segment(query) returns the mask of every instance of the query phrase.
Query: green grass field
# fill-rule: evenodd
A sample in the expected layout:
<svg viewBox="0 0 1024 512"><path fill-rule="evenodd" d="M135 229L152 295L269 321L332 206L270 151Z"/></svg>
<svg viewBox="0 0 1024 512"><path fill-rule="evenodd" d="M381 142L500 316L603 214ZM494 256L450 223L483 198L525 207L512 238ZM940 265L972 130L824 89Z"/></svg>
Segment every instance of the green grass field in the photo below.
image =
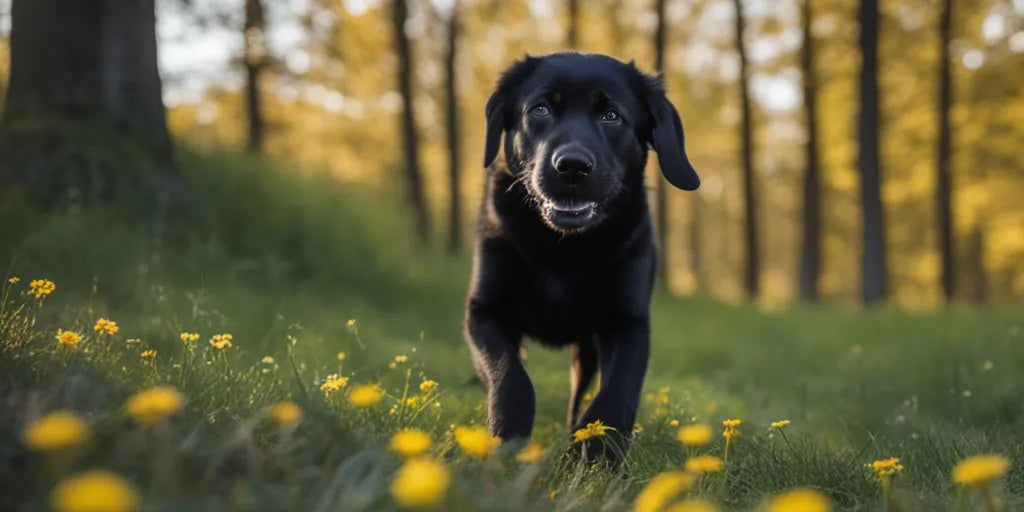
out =
<svg viewBox="0 0 1024 512"><path fill-rule="evenodd" d="M534 437L548 452L538 463L516 462L514 445L482 460L469 459L452 439L452 425L481 425L485 417L483 390L475 381L460 329L469 261L415 248L395 200L374 190L350 189L229 154L187 155L183 164L190 188L164 218L152 219L130 204L40 214L11 194L0 199L0 254L6 266L0 325L0 510L48 510L54 485L76 472L102 467L120 475L142 494L142 510L385 510L398 508L388 489L403 461L387 449L389 437L400 428L420 428L433 436L430 453L451 471L451 483L438 510L627 510L648 480L698 454L723 456L722 419L742 418L742 435L731 443L725 471L701 476L684 496L704 498L724 510L760 510L767 496L795 487L811 487L830 495L837 510L987 510L980 491L958 487L949 476L958 460L980 453L999 453L1012 460L1012 469L989 487L1003 510L1024 510L1024 347L1022 310L951 309L920 314L885 308L864 312L812 306L765 312L751 305L729 305L705 298L656 297L653 308L653 352L638 433L626 461L618 468L580 463L562 423L568 396L568 355L528 344L527 364L537 390L538 418ZM71 409L87 421L89 441L54 454L27 449L22 434L35 419L55 409ZM187 399L182 410L148 428L129 418L124 403L137 390L169 383ZM675 422L711 424L717 434L710 445L688 449L676 440ZM305 415L296 427L280 428L267 418L268 408L284 399L298 403ZM905 469L894 476L887 497L864 464L899 456ZM379 404L363 409L347 404L346 393L356 385L377 383L386 394ZM25 296L30 280L53 279L57 290L42 299ZM56 330L75 330L86 337L75 349L57 344ZM319 387L330 373L350 377L345 389L325 394ZM92 326L102 316L116 321L121 329L113 336L99 335ZM232 333L232 347L218 352L207 341L217 333ZM419 393L424 378L440 383L435 391ZM199 332L196 344L182 343L181 332ZM770 422L791 420L783 432L769 430ZM154 360L139 357L149 348L158 351Z"/></svg>

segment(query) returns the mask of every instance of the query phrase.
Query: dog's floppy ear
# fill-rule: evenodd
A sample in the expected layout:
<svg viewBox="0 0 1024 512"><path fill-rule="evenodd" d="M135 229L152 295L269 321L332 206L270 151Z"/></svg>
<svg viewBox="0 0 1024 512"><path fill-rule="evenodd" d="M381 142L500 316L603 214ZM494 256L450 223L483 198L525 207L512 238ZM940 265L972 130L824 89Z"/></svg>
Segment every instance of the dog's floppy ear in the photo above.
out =
<svg viewBox="0 0 1024 512"><path fill-rule="evenodd" d="M504 72L498 81L496 86L485 107L486 125L484 168L490 167L497 155L502 133L506 130L509 120L509 105L510 97L515 88L536 68L537 58L526 55L523 59L519 60Z"/></svg>
<svg viewBox="0 0 1024 512"><path fill-rule="evenodd" d="M646 81L646 101L651 118L649 140L657 154L662 174L675 187L689 191L696 190L700 184L700 180L685 151L683 126L676 109L667 98L661 78L648 77Z"/></svg>

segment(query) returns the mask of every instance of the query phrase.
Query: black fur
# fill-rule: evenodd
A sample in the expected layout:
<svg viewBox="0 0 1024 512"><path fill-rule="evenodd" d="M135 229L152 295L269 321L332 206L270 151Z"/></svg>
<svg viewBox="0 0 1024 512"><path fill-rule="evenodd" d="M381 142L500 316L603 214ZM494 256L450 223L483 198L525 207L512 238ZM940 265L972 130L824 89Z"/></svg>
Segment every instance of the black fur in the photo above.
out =
<svg viewBox="0 0 1024 512"><path fill-rule="evenodd" d="M643 177L649 145L657 151L662 172L672 185L688 190L696 189L700 182L686 156L679 116L667 99L660 80L608 56L561 52L543 57L525 57L502 75L486 107L487 124L485 162L490 171L478 227L472 280L467 301L466 331L477 373L488 388L488 423L493 434L505 440L530 437L534 420L535 397L532 384L520 358L520 345L525 335L551 347L571 346L571 394L566 423L574 430L598 419L621 433L611 439L625 443L634 423L647 364L650 343L649 306L655 266L655 248ZM580 412L581 398L600 367L600 389L585 412ZM495 162L504 132L504 161Z"/></svg>

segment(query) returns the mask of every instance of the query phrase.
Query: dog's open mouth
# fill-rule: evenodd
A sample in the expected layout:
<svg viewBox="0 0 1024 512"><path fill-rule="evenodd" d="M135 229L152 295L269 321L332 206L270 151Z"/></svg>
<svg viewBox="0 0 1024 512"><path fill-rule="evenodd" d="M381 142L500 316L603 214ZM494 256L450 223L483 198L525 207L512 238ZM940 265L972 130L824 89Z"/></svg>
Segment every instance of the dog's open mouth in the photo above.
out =
<svg viewBox="0 0 1024 512"><path fill-rule="evenodd" d="M595 219L597 215L597 203L590 201L562 201L546 200L543 207L545 216L554 227L564 230L573 230L581 228L585 226Z"/></svg>

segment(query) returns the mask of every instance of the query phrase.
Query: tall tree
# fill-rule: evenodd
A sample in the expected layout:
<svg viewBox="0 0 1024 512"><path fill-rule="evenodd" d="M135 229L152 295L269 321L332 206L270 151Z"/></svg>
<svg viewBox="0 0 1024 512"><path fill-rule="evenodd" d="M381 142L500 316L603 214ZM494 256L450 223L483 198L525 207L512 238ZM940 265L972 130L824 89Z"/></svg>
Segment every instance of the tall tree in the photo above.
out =
<svg viewBox="0 0 1024 512"><path fill-rule="evenodd" d="M459 112L457 90L456 61L459 29L458 14L459 4L457 0L452 4L449 18L447 22L447 44L445 56L445 68L446 80L445 84L446 100L446 130L449 158L449 213L448 248L451 253L457 253L461 246L460 164L459 123Z"/></svg>
<svg viewBox="0 0 1024 512"><path fill-rule="evenodd" d="M800 299L811 302L818 300L818 281L820 273L821 253L821 196L819 172L820 167L818 143L817 108L816 100L817 92L817 77L814 65L814 44L812 30L812 21L811 0L802 0L802 27L803 39L801 55L801 65L803 77L803 92L807 132L807 140L805 148L805 171L803 183L803 213L801 255L798 287Z"/></svg>
<svg viewBox="0 0 1024 512"><path fill-rule="evenodd" d="M248 123L248 130L247 149L256 152L262 151L264 138L264 122L261 104L260 87L260 75L266 63L267 49L265 35L266 20L263 0L245 0L244 39L244 64L246 72L246 108Z"/></svg>
<svg viewBox="0 0 1024 512"><path fill-rule="evenodd" d="M939 66L938 123L938 133L936 167L936 203L938 246L941 264L941 284L944 297L948 301L953 298L955 291L955 268L952 216L953 217L951 193L952 139L950 116L953 99L953 81L950 63L949 48L952 36L952 16L953 4L952 0L943 0L939 22Z"/></svg>
<svg viewBox="0 0 1024 512"><path fill-rule="evenodd" d="M656 211L657 239L660 245L658 253L658 271L659 281L666 287L670 281L670 269L667 244L669 228L666 181L660 174L656 178ZM666 41L665 6L667 0L655 0L656 26L654 34L655 64L656 73L664 77L664 61Z"/></svg>
<svg viewBox="0 0 1024 512"><path fill-rule="evenodd" d="M880 94L878 82L878 47L879 11L878 0L861 0L859 11L860 28L859 41L862 58L859 80L860 104L858 119L858 131L859 149L858 163L861 185L861 205L863 229L862 280L862 299L865 305L870 305L884 299L887 293L886 278L886 257L883 209L881 197L880 124Z"/></svg>
<svg viewBox="0 0 1024 512"><path fill-rule="evenodd" d="M430 220L418 157L418 138L415 117L412 84L413 59L411 45L405 30L405 25L408 18L408 7L405 0L393 0L392 17L394 40L398 61L398 83L403 106L401 113L401 125L404 159L403 166L409 202L414 214L416 236L421 244L428 245L431 238Z"/></svg>
<svg viewBox="0 0 1024 512"><path fill-rule="evenodd" d="M113 168L108 175L101 172L106 162L97 156L96 138L69 135L69 127L92 131L97 128L117 133L122 140L104 149L116 151L127 142L142 149L156 169L156 174L132 177L133 183L174 172L172 143L167 130L157 58L154 0L114 1L14 0L12 10L10 83L1 124L7 133L0 137L0 172L4 183L19 182L44 205L53 206L68 190L77 189L84 197L113 195ZM152 191L166 197L165 180Z"/></svg>
<svg viewBox="0 0 1024 512"><path fill-rule="evenodd" d="M579 0L568 0L568 10L569 20L567 34L567 43L570 49L577 49L579 42Z"/></svg>
<svg viewBox="0 0 1024 512"><path fill-rule="evenodd" d="M746 249L746 258L744 268L744 284L746 292L750 297L757 297L759 290L759 277L760 269L757 212L757 197L753 159L754 145L752 129L752 114L749 91L749 68L744 39L745 27L742 0L734 0L735 14L735 39L740 65L740 90L741 122L740 127L742 172L744 196L744 238Z"/></svg>

